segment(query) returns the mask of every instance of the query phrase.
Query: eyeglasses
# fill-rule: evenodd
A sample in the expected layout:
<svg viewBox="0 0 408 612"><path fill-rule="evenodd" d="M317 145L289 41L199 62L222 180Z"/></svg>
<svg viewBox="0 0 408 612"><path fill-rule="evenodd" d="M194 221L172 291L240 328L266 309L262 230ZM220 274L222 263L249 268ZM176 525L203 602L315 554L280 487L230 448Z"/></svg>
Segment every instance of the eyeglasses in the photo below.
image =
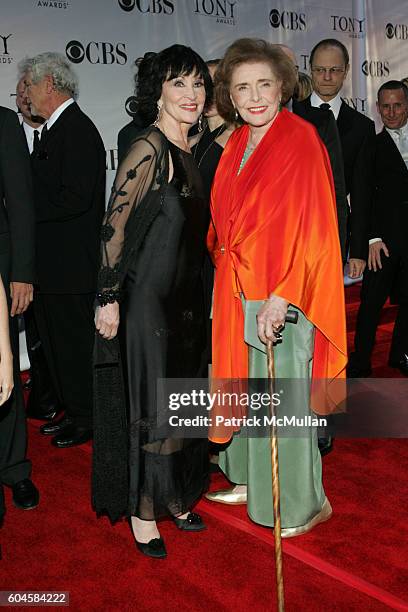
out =
<svg viewBox="0 0 408 612"><path fill-rule="evenodd" d="M327 72L331 75L337 75L341 74L345 72L345 69L340 67L332 67L328 68L324 67L318 67L313 67L311 68L312 72L316 73L317 74L326 74Z"/></svg>

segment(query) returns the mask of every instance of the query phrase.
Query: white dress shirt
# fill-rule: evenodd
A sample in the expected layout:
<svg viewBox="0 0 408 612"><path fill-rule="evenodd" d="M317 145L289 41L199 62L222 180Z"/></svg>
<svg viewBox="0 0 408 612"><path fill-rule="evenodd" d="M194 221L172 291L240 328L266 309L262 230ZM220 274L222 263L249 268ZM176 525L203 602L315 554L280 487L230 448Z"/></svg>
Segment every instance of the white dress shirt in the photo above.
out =
<svg viewBox="0 0 408 612"><path fill-rule="evenodd" d="M25 134L30 154L31 155L33 151L34 143L34 131L38 131L40 136L43 128L43 124L35 128L31 126L23 120L22 124Z"/></svg>
<svg viewBox="0 0 408 612"><path fill-rule="evenodd" d="M74 103L74 99L70 98L61 104L52 114L48 119L44 125L47 125L47 129L48 131L57 120L66 108L73 103Z"/></svg>
<svg viewBox="0 0 408 612"><path fill-rule="evenodd" d="M394 141L408 169L408 121L404 126L398 129L393 129L385 128L390 135Z"/></svg>
<svg viewBox="0 0 408 612"><path fill-rule="evenodd" d="M336 120L337 120L340 111L342 100L339 93L338 95L329 101L325 101L320 98L315 92L312 92L310 100L312 107L319 107L323 104L328 104L332 111Z"/></svg>

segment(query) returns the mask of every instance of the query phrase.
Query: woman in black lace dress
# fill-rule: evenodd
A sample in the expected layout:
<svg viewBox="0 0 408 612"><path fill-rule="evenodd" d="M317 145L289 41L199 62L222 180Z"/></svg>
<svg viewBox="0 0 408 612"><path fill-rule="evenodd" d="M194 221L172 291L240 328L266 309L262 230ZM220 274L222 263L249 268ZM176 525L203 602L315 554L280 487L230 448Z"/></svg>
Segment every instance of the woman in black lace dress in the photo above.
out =
<svg viewBox="0 0 408 612"><path fill-rule="evenodd" d="M204 61L191 48L175 45L147 59L137 85L138 109L154 124L137 137L118 170L102 230L102 263L98 296L100 303L96 316L99 339L95 396L95 449L93 483L93 501L97 512L107 512L113 521L121 515L129 516L138 548L149 556L164 557L166 551L155 520L170 515L181 530L200 531L205 526L199 516L189 510L206 488L208 476L208 451L206 441L163 437L157 430L157 381L162 378L194 378L203 374L200 370L205 343L203 294L201 273L206 249L205 242L209 219L208 204L203 196L200 175L188 145L187 131L201 116L207 94L211 95L211 81ZM111 344L119 331L121 350ZM120 384L122 373L125 382L123 394Z"/></svg>

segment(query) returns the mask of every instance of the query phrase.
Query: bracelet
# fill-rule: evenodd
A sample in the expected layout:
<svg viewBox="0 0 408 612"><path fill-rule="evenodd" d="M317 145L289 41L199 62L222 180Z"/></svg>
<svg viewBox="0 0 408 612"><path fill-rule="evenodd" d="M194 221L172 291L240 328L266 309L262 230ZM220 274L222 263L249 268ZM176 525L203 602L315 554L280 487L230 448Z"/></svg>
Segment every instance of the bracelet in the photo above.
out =
<svg viewBox="0 0 408 612"><path fill-rule="evenodd" d="M97 294L96 297L97 301L99 302L100 306L104 306L108 304L116 302L120 303L121 299L121 294L120 290L108 290Z"/></svg>

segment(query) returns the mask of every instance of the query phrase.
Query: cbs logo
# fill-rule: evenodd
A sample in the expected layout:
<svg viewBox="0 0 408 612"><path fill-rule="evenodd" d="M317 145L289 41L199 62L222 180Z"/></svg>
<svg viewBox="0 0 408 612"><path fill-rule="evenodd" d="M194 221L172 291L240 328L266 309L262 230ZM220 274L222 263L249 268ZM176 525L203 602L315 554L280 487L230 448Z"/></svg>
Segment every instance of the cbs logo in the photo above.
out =
<svg viewBox="0 0 408 612"><path fill-rule="evenodd" d="M101 64L108 65L115 64L124 65L127 61L126 47L125 43L96 42L92 41L85 45L79 41L73 40L66 45L66 57L73 63L78 64L82 62L86 59L90 64Z"/></svg>

